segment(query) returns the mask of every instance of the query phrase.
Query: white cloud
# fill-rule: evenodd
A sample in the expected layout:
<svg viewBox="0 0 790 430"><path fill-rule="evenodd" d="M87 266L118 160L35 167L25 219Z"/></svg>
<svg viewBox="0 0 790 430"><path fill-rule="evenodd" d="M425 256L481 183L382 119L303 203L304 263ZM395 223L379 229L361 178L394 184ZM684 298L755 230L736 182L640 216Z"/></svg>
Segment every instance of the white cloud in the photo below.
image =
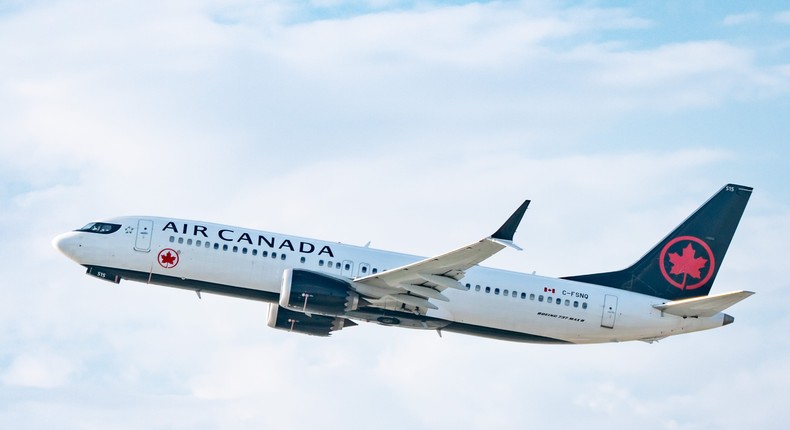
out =
<svg viewBox="0 0 790 430"><path fill-rule="evenodd" d="M790 24L790 10L786 10L788 11L784 11L776 13L773 18L777 22L784 24Z"/></svg>
<svg viewBox="0 0 790 430"><path fill-rule="evenodd" d="M58 352L54 351L33 353L24 353L16 356L0 377L0 381L7 385L41 388L53 388L62 386L68 383L75 370L74 365L68 360L63 357L58 356Z"/></svg>
<svg viewBox="0 0 790 430"><path fill-rule="evenodd" d="M676 109L691 106L718 104L742 86L755 86L758 77L752 69L752 53L719 41L708 41L665 45L655 49L639 51L624 51L604 49L599 46L582 47L571 54L570 59L600 65L589 70L590 79L600 82L613 92L611 96L614 102L625 103L624 108L630 108L639 103Z"/></svg>
<svg viewBox="0 0 790 430"><path fill-rule="evenodd" d="M723 23L726 26L733 26L746 24L750 23L754 23L759 21L761 16L758 12L752 12L748 13L744 13L740 14L729 15L724 18Z"/></svg>

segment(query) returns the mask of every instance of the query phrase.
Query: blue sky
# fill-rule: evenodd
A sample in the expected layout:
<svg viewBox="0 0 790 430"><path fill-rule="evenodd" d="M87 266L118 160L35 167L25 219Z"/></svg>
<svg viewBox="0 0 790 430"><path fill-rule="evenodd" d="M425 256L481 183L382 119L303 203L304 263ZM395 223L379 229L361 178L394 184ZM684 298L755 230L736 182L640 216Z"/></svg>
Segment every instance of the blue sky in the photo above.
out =
<svg viewBox="0 0 790 430"><path fill-rule="evenodd" d="M780 2L537 2L243 1L106 2L76 1L0 2L0 206L2 293L0 304L0 421L16 428L307 428L374 423L381 428L467 428L518 427L689 429L712 428L783 428L790 389L787 258L790 253L790 150L790 9ZM133 284L111 285L94 280L50 246L52 236L108 216L143 214L201 219L425 255L440 253L488 234L526 197L534 200L515 239L525 251L506 250L487 262L490 266L554 276L614 270L632 262L728 181L756 187L713 291L753 290L758 294L730 309L737 322L725 328L643 344L552 347L362 325L321 340L266 328L264 304Z"/></svg>

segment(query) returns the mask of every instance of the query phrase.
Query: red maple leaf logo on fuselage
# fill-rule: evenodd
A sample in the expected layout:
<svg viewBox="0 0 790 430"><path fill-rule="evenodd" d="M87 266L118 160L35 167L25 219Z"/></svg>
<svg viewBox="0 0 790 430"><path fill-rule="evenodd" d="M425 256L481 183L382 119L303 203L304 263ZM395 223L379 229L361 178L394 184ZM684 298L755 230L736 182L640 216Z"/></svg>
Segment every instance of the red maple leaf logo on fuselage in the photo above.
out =
<svg viewBox="0 0 790 430"><path fill-rule="evenodd" d="M169 269L175 267L179 261L179 257L178 252L169 248L167 248L160 251L158 255L158 261L160 265L164 268Z"/></svg>
<svg viewBox="0 0 790 430"><path fill-rule="evenodd" d="M175 256L168 252L167 254L162 256L161 259L162 263L168 265L172 265L175 261Z"/></svg>

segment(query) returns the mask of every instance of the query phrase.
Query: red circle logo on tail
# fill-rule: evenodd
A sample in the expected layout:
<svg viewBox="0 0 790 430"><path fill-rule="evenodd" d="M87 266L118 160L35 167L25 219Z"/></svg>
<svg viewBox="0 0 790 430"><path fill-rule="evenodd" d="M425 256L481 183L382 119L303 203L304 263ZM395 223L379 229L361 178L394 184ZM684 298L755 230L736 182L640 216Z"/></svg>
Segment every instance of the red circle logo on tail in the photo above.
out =
<svg viewBox="0 0 790 430"><path fill-rule="evenodd" d="M706 284L714 273L715 264L713 252L704 240L691 236L682 236L670 240L661 251L659 259L659 265L663 276L670 284L682 290L694 290Z"/></svg>
<svg viewBox="0 0 790 430"><path fill-rule="evenodd" d="M179 256L178 252L174 250L169 248L165 248L159 252L158 257L158 262L162 267L167 269L175 267L179 261Z"/></svg>

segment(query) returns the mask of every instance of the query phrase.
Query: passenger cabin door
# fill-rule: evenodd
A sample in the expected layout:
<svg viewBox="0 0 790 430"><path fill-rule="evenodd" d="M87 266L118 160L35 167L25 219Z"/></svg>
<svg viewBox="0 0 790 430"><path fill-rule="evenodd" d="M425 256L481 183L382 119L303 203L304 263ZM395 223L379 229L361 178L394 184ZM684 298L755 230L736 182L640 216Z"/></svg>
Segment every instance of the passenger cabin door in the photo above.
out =
<svg viewBox="0 0 790 430"><path fill-rule="evenodd" d="M605 295L605 300L601 324L602 327L609 328L613 328L615 321L617 309L617 296L611 295Z"/></svg>
<svg viewBox="0 0 790 430"><path fill-rule="evenodd" d="M149 252L151 247L152 234L153 228L153 221L149 220L141 219L138 222L135 244L134 249L141 252Z"/></svg>

